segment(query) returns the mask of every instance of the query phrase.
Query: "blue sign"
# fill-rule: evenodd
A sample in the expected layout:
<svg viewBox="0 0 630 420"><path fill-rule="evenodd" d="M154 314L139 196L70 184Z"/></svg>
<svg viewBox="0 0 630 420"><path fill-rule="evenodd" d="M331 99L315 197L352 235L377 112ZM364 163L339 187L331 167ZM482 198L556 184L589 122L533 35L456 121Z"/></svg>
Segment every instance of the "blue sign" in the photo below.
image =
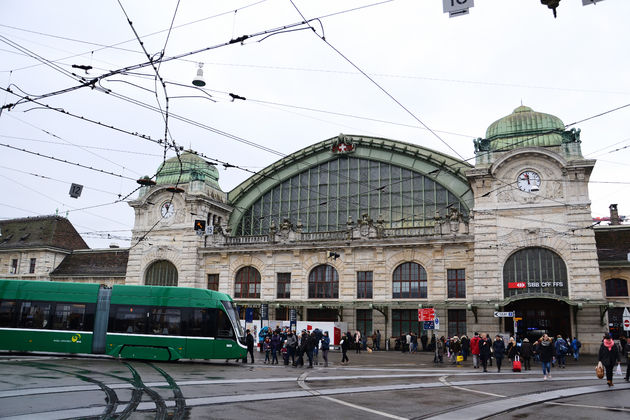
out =
<svg viewBox="0 0 630 420"><path fill-rule="evenodd" d="M253 322L254 310L254 308L245 308L245 319L246 323L249 323Z"/></svg>
<svg viewBox="0 0 630 420"><path fill-rule="evenodd" d="M426 330L431 330L435 329L435 326L434 321L424 321L423 329Z"/></svg>
<svg viewBox="0 0 630 420"><path fill-rule="evenodd" d="M292 308L289 310L290 330L292 331L296 331L297 321L297 313L296 309Z"/></svg>

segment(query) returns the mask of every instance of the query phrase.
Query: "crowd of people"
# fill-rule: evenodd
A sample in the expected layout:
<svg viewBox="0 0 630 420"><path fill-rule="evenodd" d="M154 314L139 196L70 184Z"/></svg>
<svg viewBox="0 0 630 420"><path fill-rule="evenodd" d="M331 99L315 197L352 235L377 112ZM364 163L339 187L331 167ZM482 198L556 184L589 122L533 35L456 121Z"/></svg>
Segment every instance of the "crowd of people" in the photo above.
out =
<svg viewBox="0 0 630 420"><path fill-rule="evenodd" d="M475 332L472 338L454 336L449 338L432 336L430 340L425 334L420 337L413 332L407 332L396 338L395 349L410 354L418 352L418 340L422 345L422 350L434 352L434 363L440 364L446 361L458 366L472 357L472 367L487 372L494 362L497 372L501 372L505 358L511 370L517 360L524 371L531 370L532 363L540 363L544 380L551 379L551 367L565 369L567 357L579 360L582 344L576 337L564 339L560 334L554 337L544 334L532 343L527 337L520 341L511 336L506 342L501 334L491 338L489 334ZM309 368L319 364L319 354L321 353L324 368L328 366L328 356L332 343L328 332L315 329L311 331L303 330L299 333L291 331L288 327L274 329L268 328L262 338L261 349L265 356L264 364L279 364L279 355L286 366L303 367L306 359ZM629 362L625 375L625 381L630 381L630 343L623 335L617 343L606 333L599 349L598 358L605 370L608 385L612 386L613 369L619 365L622 357L629 358ZM349 332L342 334L339 344L342 355L340 365L349 364L348 350L353 349L359 354L361 350L374 351L380 350L381 331L375 331L370 337L372 346L368 346L367 337L357 330L353 334ZM242 359L245 364L250 356L253 364L255 339L248 329L246 340L249 357Z"/></svg>

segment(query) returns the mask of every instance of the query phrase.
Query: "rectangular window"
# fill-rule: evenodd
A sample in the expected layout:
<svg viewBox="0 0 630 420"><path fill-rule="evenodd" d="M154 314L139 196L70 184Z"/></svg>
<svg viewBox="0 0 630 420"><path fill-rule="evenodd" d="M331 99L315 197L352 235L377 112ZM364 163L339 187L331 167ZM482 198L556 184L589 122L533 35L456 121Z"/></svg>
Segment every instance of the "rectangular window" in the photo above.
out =
<svg viewBox="0 0 630 420"><path fill-rule="evenodd" d="M108 325L108 332L146 334L147 332L147 322L148 318L147 314L148 308L143 306L117 305L111 305L110 310L110 317Z"/></svg>
<svg viewBox="0 0 630 420"><path fill-rule="evenodd" d="M371 299L373 296L373 271L358 271L357 274L357 299Z"/></svg>
<svg viewBox="0 0 630 420"><path fill-rule="evenodd" d="M15 327L15 319L17 314L18 302L14 301L0 301L0 327Z"/></svg>
<svg viewBox="0 0 630 420"><path fill-rule="evenodd" d="M18 272L18 259L12 259L10 271L10 274L17 274Z"/></svg>
<svg viewBox="0 0 630 420"><path fill-rule="evenodd" d="M43 329L50 328L51 302L34 302L26 301L22 302L21 311L18 324L18 327L24 328Z"/></svg>
<svg viewBox="0 0 630 420"><path fill-rule="evenodd" d="M180 327L181 325L181 310L178 308L156 307L151 310L151 322L150 333L161 335L181 335Z"/></svg>
<svg viewBox="0 0 630 420"><path fill-rule="evenodd" d="M454 310L448 310L448 335L452 337L456 335L459 336L466 334L466 309L456 309Z"/></svg>
<svg viewBox="0 0 630 420"><path fill-rule="evenodd" d="M465 269L447 269L448 298L466 298L465 281Z"/></svg>
<svg viewBox="0 0 630 420"><path fill-rule="evenodd" d="M37 258L31 258L30 260L29 273L35 273L36 259Z"/></svg>
<svg viewBox="0 0 630 420"><path fill-rule="evenodd" d="M286 299L290 298L291 274L292 273L277 273L277 299Z"/></svg>
<svg viewBox="0 0 630 420"><path fill-rule="evenodd" d="M69 330L82 331L86 329L86 304L57 303L53 319L53 329L58 330Z"/></svg>
<svg viewBox="0 0 630 420"><path fill-rule="evenodd" d="M372 309L356 309L356 320L357 330L359 330L363 336L372 335Z"/></svg>
<svg viewBox="0 0 630 420"><path fill-rule="evenodd" d="M207 289L215 291L219 291L219 274L208 274L207 277Z"/></svg>

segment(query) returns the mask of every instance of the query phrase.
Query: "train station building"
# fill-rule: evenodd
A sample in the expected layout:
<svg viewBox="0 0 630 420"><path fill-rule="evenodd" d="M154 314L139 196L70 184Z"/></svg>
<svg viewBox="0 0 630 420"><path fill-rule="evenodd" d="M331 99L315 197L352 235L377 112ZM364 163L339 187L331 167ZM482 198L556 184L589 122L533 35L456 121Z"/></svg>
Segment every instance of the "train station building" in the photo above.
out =
<svg viewBox="0 0 630 420"><path fill-rule="evenodd" d="M131 246L126 255L125 284L172 285L213 289L230 294L242 308L253 307L257 315L284 321L294 312L301 321L346 321L349 327L370 334L378 329L385 338L412 331L431 335L418 320L418 308L433 308L441 323L436 335L470 335L474 332L514 334L537 338L544 332L579 337L587 352L597 349L603 332L619 327L610 324L630 302L628 298L630 227L613 218L618 209L611 207L611 225L594 227L587 184L596 161L582 157L580 130L567 130L561 119L520 105L514 112L490 124L485 137L474 140L475 161L473 165L446 154L401 141L357 135L341 135L314 144L280 159L227 193L220 188L218 169L190 150L161 164L154 182L146 182L130 205L136 211ZM495 317L497 312L514 312L514 317ZM5 263L0 242L0 263ZM72 276L72 266L63 273Z"/></svg>

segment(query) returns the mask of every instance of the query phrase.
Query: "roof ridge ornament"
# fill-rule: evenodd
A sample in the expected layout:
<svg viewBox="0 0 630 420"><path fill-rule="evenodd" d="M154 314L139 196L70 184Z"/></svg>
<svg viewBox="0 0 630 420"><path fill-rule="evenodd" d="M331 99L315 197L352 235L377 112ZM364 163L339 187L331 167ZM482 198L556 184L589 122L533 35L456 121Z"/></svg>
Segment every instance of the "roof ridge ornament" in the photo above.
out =
<svg viewBox="0 0 630 420"><path fill-rule="evenodd" d="M341 134L332 142L331 152L338 154L345 154L354 152L356 148L355 144L351 137Z"/></svg>

